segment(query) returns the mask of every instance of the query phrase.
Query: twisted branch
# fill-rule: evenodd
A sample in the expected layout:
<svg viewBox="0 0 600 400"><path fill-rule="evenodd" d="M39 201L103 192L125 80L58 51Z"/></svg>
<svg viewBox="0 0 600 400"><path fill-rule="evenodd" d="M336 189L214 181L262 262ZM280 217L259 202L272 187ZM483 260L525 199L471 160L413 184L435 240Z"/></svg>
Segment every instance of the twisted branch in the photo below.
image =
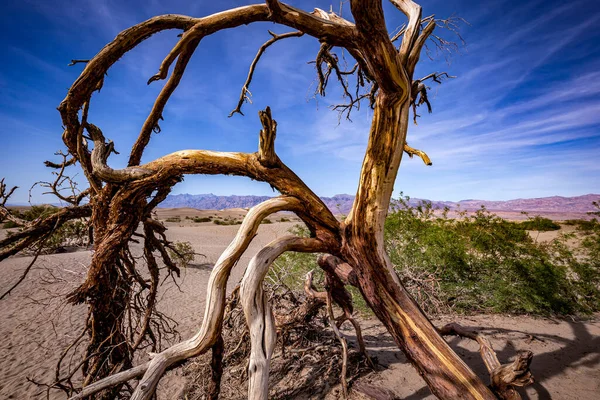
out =
<svg viewBox="0 0 600 400"><path fill-rule="evenodd" d="M490 374L491 387L501 400L520 400L522 396L513 388L526 386L533 383L534 380L529 368L533 355L530 351L526 351L520 352L515 360L511 363L502 365L499 361L488 338L477 331L464 327L456 323L450 323L439 329L440 334L446 336L451 335L455 335L471 339L479 343L481 356Z"/></svg>
<svg viewBox="0 0 600 400"><path fill-rule="evenodd" d="M311 252L318 252L324 250L323 243L317 239L286 236L277 239L265 246L251 261L243 277L240 289L241 304L249 327L251 343L251 352L248 370L249 381L248 398L255 400L268 400L269 363L276 341L276 334L275 323L271 309L262 287L262 283L270 266L275 259L286 251Z"/></svg>
<svg viewBox="0 0 600 400"><path fill-rule="evenodd" d="M300 37L304 35L303 31L290 32L282 34L276 34L270 31L267 32L273 37L263 44L259 49L250 66L248 74L241 91L238 103L235 109L230 112L229 117L232 117L236 113L244 115L241 110L243 104L246 102L252 103L249 88L257 65L260 58L269 46L280 40L292 37Z"/></svg>
<svg viewBox="0 0 600 400"><path fill-rule="evenodd" d="M429 166L433 165L428 155L424 152L420 150L411 147L406 143L405 142L403 149L404 152L408 154L411 159L415 155L416 155L422 159L425 164L425 165Z"/></svg>
<svg viewBox="0 0 600 400"><path fill-rule="evenodd" d="M211 273L207 287L206 306L203 320L199 332L191 338L171 347L160 353L154 354L151 361L144 364L108 377L84 387L82 391L71 399L81 399L103 390L143 375L143 377L137 387L132 399L149 399L153 395L156 385L166 370L181 361L202 354L215 344L216 340L220 334L225 304L226 285L232 268L238 261L254 237L262 220L269 215L282 210L293 211L300 211L304 207L299 200L291 197L278 197L266 201L250 209L233 240L217 261Z"/></svg>

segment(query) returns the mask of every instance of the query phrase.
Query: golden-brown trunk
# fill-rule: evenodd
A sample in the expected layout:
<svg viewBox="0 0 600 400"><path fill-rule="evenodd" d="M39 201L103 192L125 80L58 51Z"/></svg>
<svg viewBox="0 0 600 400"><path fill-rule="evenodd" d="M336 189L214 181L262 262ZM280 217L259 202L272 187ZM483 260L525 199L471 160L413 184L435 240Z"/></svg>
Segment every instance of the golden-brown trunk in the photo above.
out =
<svg viewBox="0 0 600 400"><path fill-rule="evenodd" d="M408 128L410 102L379 95L375 109L368 147L363 164L358 192L353 209L346 221L344 245L341 252L342 258L354 268L361 292L376 315L384 324L396 342L426 381L434 394L442 399L493 399L497 398L469 368L439 335L436 329L401 284L385 251L383 234L384 226Z"/></svg>

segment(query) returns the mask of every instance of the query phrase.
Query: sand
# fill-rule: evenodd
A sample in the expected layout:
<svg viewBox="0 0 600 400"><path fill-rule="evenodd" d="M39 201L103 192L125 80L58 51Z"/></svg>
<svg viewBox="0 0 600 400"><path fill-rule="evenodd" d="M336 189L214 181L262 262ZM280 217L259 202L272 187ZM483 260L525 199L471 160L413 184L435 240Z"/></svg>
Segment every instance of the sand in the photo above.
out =
<svg viewBox="0 0 600 400"><path fill-rule="evenodd" d="M91 255L90 250L41 257L28 279L8 297L0 302L0 399L29 399L46 398L45 390L28 381L28 377L47 384L53 380L56 361L65 345L80 333L85 310L83 306L65 306L62 298L55 293L66 293L82 279ZM567 321L525 317L483 315L457 318L463 325L482 327L489 335L501 361L508 361L519 349L534 351L532 368L537 383L526 390L525 399L577 399L590 400L600 398L600 314L588 321ZM222 218L241 218L245 210L203 211L188 209L159 210L159 218L164 219L180 216L181 222L166 222L171 240L190 241L197 252L204 254L186 269L179 280L181 292L171 284L165 284L159 307L180 324L178 328L183 338L192 335L199 326L204 310L206 284L213 264L234 235L239 226L219 226L212 223L194 223L184 217L213 215ZM368 319L362 321L370 353L377 358L383 370L362 377L359 382L386 388L402 399L430 399L434 398L378 321ZM262 225L249 250L234 269L230 283L230 290L239 279L251 256L270 241L288 233L294 222L277 222L272 224ZM4 292L19 276L31 259L30 257L13 257L0 263L0 291ZM484 367L473 343L453 338L449 342L473 368L487 381ZM177 399L185 387L185 380L176 370L161 382L159 399ZM333 388L315 394L314 398L339 398L339 388ZM65 399L60 392L51 392L51 399ZM449 322L448 318L433 321L437 326ZM277 221L290 216L283 214L270 219ZM354 341L353 332L346 327L345 333ZM0 238L6 234L0 229Z"/></svg>

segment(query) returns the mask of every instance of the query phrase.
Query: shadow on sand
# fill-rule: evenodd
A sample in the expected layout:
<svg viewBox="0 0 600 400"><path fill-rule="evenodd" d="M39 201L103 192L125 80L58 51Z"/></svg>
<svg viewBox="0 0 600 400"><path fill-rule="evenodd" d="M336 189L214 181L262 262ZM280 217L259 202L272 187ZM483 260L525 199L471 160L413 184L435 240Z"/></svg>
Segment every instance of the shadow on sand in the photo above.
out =
<svg viewBox="0 0 600 400"><path fill-rule="evenodd" d="M535 352L531 366L531 370L535 378L535 383L528 387L527 391L520 387L519 391L524 400L538 399L543 400L558 399L549 392L544 385L549 379L560 374L568 368L579 367L600 368L600 336L592 335L584 323L580 322L565 321L571 328L574 338L570 339L558 336L541 333L532 333L508 329L479 327L481 331L489 337L513 335L522 335L522 340L529 342L536 340L543 342L553 342L561 348L543 353ZM489 381L489 375L481 358L478 351L467 349L461 345L467 342L463 339L453 337L448 340L451 346L485 383ZM495 346L498 357L503 364L512 360L518 351L511 338L506 338L504 347L500 349ZM395 345L387 333L383 333L375 338L369 337L370 347L390 347ZM419 400L431 395L429 388L424 385L404 400ZM394 358L399 362L407 363L407 359L403 355L393 351L393 358L384 353L379 355L380 360L386 360L391 361L386 367L392 364ZM565 382L566 387L571 382Z"/></svg>

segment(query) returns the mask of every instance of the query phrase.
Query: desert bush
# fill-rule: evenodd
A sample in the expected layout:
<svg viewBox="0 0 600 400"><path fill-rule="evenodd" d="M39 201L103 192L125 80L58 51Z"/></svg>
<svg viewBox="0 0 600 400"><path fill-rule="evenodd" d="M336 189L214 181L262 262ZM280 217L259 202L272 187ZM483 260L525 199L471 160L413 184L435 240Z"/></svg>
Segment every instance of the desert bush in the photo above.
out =
<svg viewBox="0 0 600 400"><path fill-rule="evenodd" d="M54 253L58 252L65 247L81 247L89 245L89 226L86 220L73 220L65 223L59 228L50 234L43 242L41 253ZM39 250L38 245L27 249L28 252L35 252ZM14 234L9 232L8 235Z"/></svg>
<svg viewBox="0 0 600 400"><path fill-rule="evenodd" d="M212 221L212 217L194 217L192 218L193 222L198 223L210 222Z"/></svg>
<svg viewBox="0 0 600 400"><path fill-rule="evenodd" d="M33 221L39 218L44 218L49 216L57 211L59 208L51 205L35 205L30 208L24 211L20 212L17 210L13 210L12 214L17 217L23 219L27 221ZM5 229L17 227L20 225L12 221L5 221L3 227Z"/></svg>
<svg viewBox="0 0 600 400"><path fill-rule="evenodd" d="M539 216L534 217L520 223L520 225L523 229L533 231L552 231L561 229L560 225L549 219Z"/></svg>
<svg viewBox="0 0 600 400"><path fill-rule="evenodd" d="M288 218L282 217L284 218L280 218L279 222L290 222L290 219Z"/></svg>
<svg viewBox="0 0 600 400"><path fill-rule="evenodd" d="M423 307L431 311L488 312L545 314L561 314L590 313L600 308L598 269L584 259L579 258L566 244L567 237L563 235L548 243L538 243L528 235L521 224L506 221L482 208L470 216L463 213L459 219L448 219L448 210L436 215L430 202L424 202L414 207L408 206L408 198L398 200L386 223L386 243L390 256L406 286Z"/></svg>
<svg viewBox="0 0 600 400"><path fill-rule="evenodd" d="M448 209L436 212L430 202L423 202L413 207L408 204L408 198L402 198L395 203L387 219L385 229L387 250L405 287L428 313L458 312L462 313L485 312L533 314L539 315L562 314L586 314L600 310L600 228L593 230L584 237L579 247L571 250L566 241L574 236L562 234L551 242L536 242L527 233L522 223L506 221L483 208L470 215L462 211L457 219L448 218ZM277 259L268 275L271 282L287 287L292 291L301 291L307 271L314 270L317 285L322 284L323 276L314 255L288 252ZM357 310L369 314L368 307L355 288L350 288ZM295 235L307 237L309 233L305 227L298 225L290 231ZM548 226L546 222L535 222L537 228Z"/></svg>
<svg viewBox="0 0 600 400"><path fill-rule="evenodd" d="M313 271L313 282L318 291L324 291L323 285L324 281L324 273L317 264L318 255L306 253L292 252L286 252L276 259L269 271L266 278L274 290L283 288L293 293L302 293L307 272ZM348 291L352 294L355 309L359 312L366 315L373 315L357 288L347 286ZM303 225L297 224L288 230L291 234L301 237L309 237L310 233L307 227Z"/></svg>
<svg viewBox="0 0 600 400"><path fill-rule="evenodd" d="M242 224L242 221L231 219L222 220L220 219L215 219L213 220L212 220L214 224L218 225L222 225L226 226L231 225L238 225Z"/></svg>
<svg viewBox="0 0 600 400"><path fill-rule="evenodd" d="M167 222L172 222L176 223L181 222L181 218L179 217L171 217L164 220Z"/></svg>
<svg viewBox="0 0 600 400"><path fill-rule="evenodd" d="M50 216L58 210L58 207L50 205L34 205L29 209L21 213L22 218L28 221L33 221L39 218L44 218Z"/></svg>
<svg viewBox="0 0 600 400"><path fill-rule="evenodd" d="M61 248L68 246L86 246L89 241L89 234L88 225L85 221L79 220L74 220L66 223L50 236L48 240L46 241L45 246L50 252L55 252Z"/></svg>
<svg viewBox="0 0 600 400"><path fill-rule="evenodd" d="M600 227L600 224L596 218L589 220L580 219L570 220L565 221L565 224L573 226L576 226L577 230L578 230L585 233L586 232L591 232Z"/></svg>
<svg viewBox="0 0 600 400"><path fill-rule="evenodd" d="M261 223L262 224L272 224L273 222L269 219L266 218L262 220Z"/></svg>
<svg viewBox="0 0 600 400"><path fill-rule="evenodd" d="M9 221L4 222L3 225L3 229L8 229L12 228L19 227L19 225L13 221L7 220Z"/></svg>
<svg viewBox="0 0 600 400"><path fill-rule="evenodd" d="M178 267L182 268L186 268L190 263L194 261L196 252L195 254L193 247L189 241L181 242L182 241L177 241L170 244L168 248L169 255L171 259Z"/></svg>

